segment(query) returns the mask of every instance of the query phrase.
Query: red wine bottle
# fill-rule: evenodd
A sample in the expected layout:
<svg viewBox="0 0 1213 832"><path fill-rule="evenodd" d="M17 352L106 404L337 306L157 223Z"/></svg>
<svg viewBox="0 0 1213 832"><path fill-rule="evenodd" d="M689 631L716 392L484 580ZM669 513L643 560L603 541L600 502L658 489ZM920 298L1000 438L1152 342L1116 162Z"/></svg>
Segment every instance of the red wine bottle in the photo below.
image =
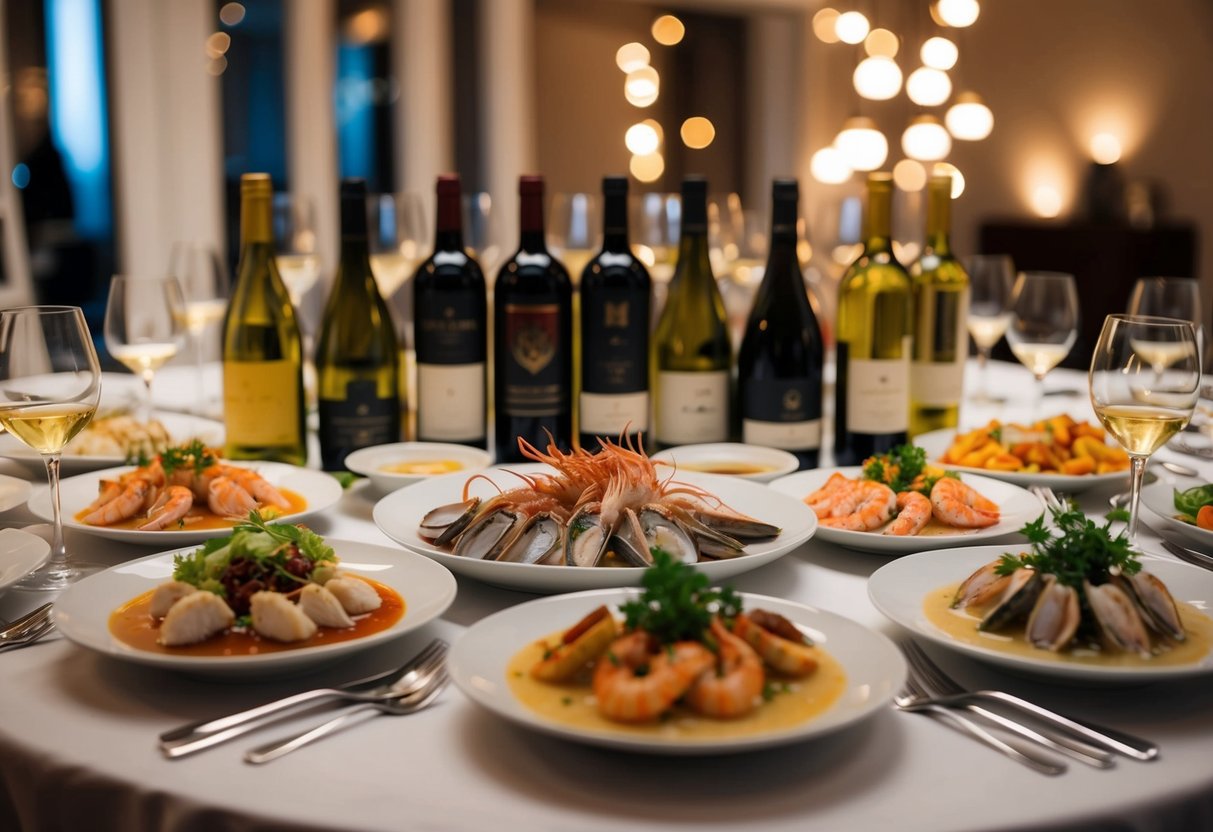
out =
<svg viewBox="0 0 1213 832"><path fill-rule="evenodd" d="M434 251L419 267L412 281L417 373L417 437L418 441L451 442L487 449L487 303L484 277L478 263L463 250L461 191L458 175L442 175L437 180L437 212Z"/></svg>
<svg viewBox="0 0 1213 832"><path fill-rule="evenodd" d="M627 430L627 439L636 444L647 430L650 405L648 364L651 281L646 268L631 253L628 235L628 178L621 175L603 178L604 212L603 248L585 268L580 283L581 390L579 403L581 447L591 451L599 450L599 436L618 440Z"/></svg>
<svg viewBox="0 0 1213 832"><path fill-rule="evenodd" d="M519 437L539 447L547 447L549 434L561 449L570 449L572 441L572 288L566 268L548 253L544 237L543 204L544 183L541 176L521 176L519 185L520 203L520 246L500 270L495 285L494 316L494 378L496 459L500 462L523 462L518 445Z"/></svg>
<svg viewBox="0 0 1213 832"><path fill-rule="evenodd" d="M784 449L796 455L800 468L817 468L821 442L823 342L819 325L811 306L796 248L798 185L796 180L775 180L772 190L772 227L770 248L766 268L748 319L739 354L738 383L743 442Z"/></svg>

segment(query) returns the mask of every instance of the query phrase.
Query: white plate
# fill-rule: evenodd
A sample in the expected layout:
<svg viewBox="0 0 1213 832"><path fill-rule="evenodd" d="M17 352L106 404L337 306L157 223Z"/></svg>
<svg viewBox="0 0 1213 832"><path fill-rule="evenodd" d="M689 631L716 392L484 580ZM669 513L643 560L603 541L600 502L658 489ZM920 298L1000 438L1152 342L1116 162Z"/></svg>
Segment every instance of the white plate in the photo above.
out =
<svg viewBox="0 0 1213 832"><path fill-rule="evenodd" d="M137 544L164 547L196 544L212 538L231 534L229 529L143 531L92 526L80 522L73 517L96 498L100 479L115 479L120 474L134 470L130 465L78 475L61 481L61 502L64 527L99 537ZM323 472L275 462L231 463L256 470L272 484L298 493L307 503L305 510L295 514L282 515L283 520L294 522L329 508L341 498L343 491L339 482L331 475ZM42 486L29 501L29 509L43 519L52 520L52 513L49 489Z"/></svg>
<svg viewBox="0 0 1213 832"><path fill-rule="evenodd" d="M1054 473L1002 471L954 465L939 461L950 445L958 432L953 429L943 429L916 436L913 443L926 450L930 462L946 469L969 472L1025 487L1037 485L1072 494L1080 492L1096 486L1108 484L1127 484L1129 480L1129 470L1102 474L1071 475Z"/></svg>
<svg viewBox="0 0 1213 832"><path fill-rule="evenodd" d="M980 567L996 559L1005 552L1026 551L1027 545L1021 547L1003 546L983 546L924 552L890 562L876 571L868 581L868 594L873 604L887 617L913 633L945 647L985 661L1033 674L1086 682L1143 683L1213 672L1213 651L1194 664L1179 666L1135 667L1106 667L1056 661L1053 657L1038 659L1009 654L993 649L957 641L927 620L922 607L927 595L941 587L962 581ZM1166 584L1177 600L1189 603L1208 614L1213 607L1213 573L1191 565L1155 558L1143 558L1143 564Z"/></svg>
<svg viewBox="0 0 1213 832"><path fill-rule="evenodd" d="M526 564L479 560L456 556L419 536L418 525L422 517L435 507L460 501L467 476L452 474L399 489L376 503L372 518L383 533L409 549L433 558L455 573L500 586L542 593L549 593L639 585L643 568L595 568ZM786 554L813 536L817 528L816 516L804 503L773 492L765 486L723 476L688 472L677 479L705 488L734 509L780 527L784 531L774 540L749 543L746 554L733 558L694 565L715 583L761 566ZM502 489L517 487L522 481L509 471L523 473L552 472L546 465L518 464L481 472ZM471 494L485 496L497 493L494 486L482 479L473 484Z"/></svg>
<svg viewBox="0 0 1213 832"><path fill-rule="evenodd" d="M1203 480L1196 478L1179 478L1172 480L1159 480L1144 488L1141 495L1141 504L1147 508L1152 516L1146 519L1150 525L1161 531L1170 531L1180 536L1204 553L1213 555L1213 532L1182 521L1174 516L1179 512L1174 506L1174 490L1182 491L1197 486L1207 484L1209 480Z"/></svg>
<svg viewBox="0 0 1213 832"><path fill-rule="evenodd" d="M116 608L172 577L173 554L190 551L193 547L147 556L87 577L67 589L55 603L55 619L58 629L74 643L117 659L194 674L222 676L260 676L327 663L415 630L442 614L454 599L458 586L448 570L417 555L392 548L359 542L330 539L326 542L336 550L342 570L366 576L397 591L405 601L405 612L399 621L385 630L349 641L250 656L180 656L142 651L120 641L109 632L109 617Z"/></svg>
<svg viewBox="0 0 1213 832"><path fill-rule="evenodd" d="M209 446L222 446L225 436L223 423L208 419L183 414L158 412L153 416L164 425L174 444L186 443L197 438ZM128 462L123 456L86 456L64 453L61 458L61 472L64 477L122 465ZM8 457L41 471L43 467L42 456L9 434L2 434L0 438L0 456Z"/></svg>
<svg viewBox="0 0 1213 832"><path fill-rule="evenodd" d="M26 480L6 475L0 475L0 513L8 511L27 502L32 491L32 483Z"/></svg>
<svg viewBox="0 0 1213 832"><path fill-rule="evenodd" d="M814 641L827 649L842 665L847 675L846 687L840 698L825 712L801 724L740 737L703 740L683 740L580 728L550 721L518 702L508 686L506 668L511 658L527 644L570 625L601 604L616 605L634 596L638 590L613 589L585 592L531 601L504 610L479 621L463 633L450 652L448 665L453 681L470 699L495 714L523 726L566 739L611 748L657 754L678 755L739 752L803 741L846 727L885 707L905 681L906 667L898 648L886 637L840 615L772 597L742 593L745 606L772 610L805 627Z"/></svg>
<svg viewBox="0 0 1213 832"><path fill-rule="evenodd" d="M489 452L477 448L456 444L421 442L403 442L362 448L351 453L346 457L345 464L348 469L369 478L375 487L386 493L419 481L431 479L438 475L394 473L382 470L384 466L404 462L450 460L460 463L462 467L457 473L473 473L488 467L493 462Z"/></svg>
<svg viewBox="0 0 1213 832"><path fill-rule="evenodd" d="M27 532L11 528L0 530L0 593L39 568L49 559L50 544L41 538Z"/></svg>
<svg viewBox="0 0 1213 832"><path fill-rule="evenodd" d="M653 454L653 460L673 463L680 472L695 471L723 474L754 482L766 483L797 470L800 462L794 455L786 451L762 446L737 443L713 443L678 446ZM708 467L723 465L756 465L767 469L758 473L744 474L735 474L717 470L712 470Z"/></svg>
<svg viewBox="0 0 1213 832"><path fill-rule="evenodd" d="M820 539L852 549L874 552L902 554L930 549L953 547L960 543L970 543L1004 537L1018 533L1024 524L1038 518L1044 512L1040 501L1022 488L1008 483L970 474L963 474L962 481L999 505L1001 517L997 524L983 529L957 530L953 533L915 536L897 536L871 532L852 531L821 526L816 534ZM861 476L862 467L850 467L801 471L772 482L770 488L801 500L822 486L836 471L850 478Z"/></svg>

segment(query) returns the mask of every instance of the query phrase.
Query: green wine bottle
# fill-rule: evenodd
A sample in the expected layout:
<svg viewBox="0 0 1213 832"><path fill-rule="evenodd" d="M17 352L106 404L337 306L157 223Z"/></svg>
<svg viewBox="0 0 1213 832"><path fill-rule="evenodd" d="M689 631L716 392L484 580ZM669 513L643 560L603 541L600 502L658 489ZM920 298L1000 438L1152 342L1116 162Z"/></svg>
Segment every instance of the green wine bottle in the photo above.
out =
<svg viewBox="0 0 1213 832"><path fill-rule="evenodd" d="M952 178L947 174L931 177L928 186L926 237L922 255L912 268L915 304L915 344L911 375L911 406L909 430L910 438L937 429L958 427L959 407L963 392L964 365L968 350L966 323L969 294L969 281L964 268L953 254L949 240Z"/></svg>
<svg viewBox="0 0 1213 832"><path fill-rule="evenodd" d="M319 407L319 435L322 464L325 470L344 470L345 457L356 449L399 441L401 432L398 349L394 325L388 308L380 294L370 266L367 233L367 189L363 179L346 179L341 182L340 199L341 225L341 260L326 306L316 355Z"/></svg>
<svg viewBox="0 0 1213 832"><path fill-rule="evenodd" d="M678 261L668 289L668 296L656 328L653 348L656 384L656 444L658 449L687 444L728 441L731 423L729 408L730 397L731 345L723 301L710 265L707 235L707 182L701 177L689 177L682 183L682 220Z"/></svg>
<svg viewBox="0 0 1213 832"><path fill-rule="evenodd" d="M892 177L888 172L869 173L867 188L868 200L864 218L864 249L845 274L840 284L836 339L837 363L834 463L845 466L861 464L865 458L905 443L908 437L910 371L913 337L913 294L911 278L894 257L891 246Z"/></svg>
<svg viewBox="0 0 1213 832"><path fill-rule="evenodd" d="M241 250L235 287L223 324L222 351L225 425L225 456L232 459L268 459L302 466L306 461L302 368L302 343L294 309L275 263L271 216L272 186L269 174L254 173L241 176Z"/></svg>

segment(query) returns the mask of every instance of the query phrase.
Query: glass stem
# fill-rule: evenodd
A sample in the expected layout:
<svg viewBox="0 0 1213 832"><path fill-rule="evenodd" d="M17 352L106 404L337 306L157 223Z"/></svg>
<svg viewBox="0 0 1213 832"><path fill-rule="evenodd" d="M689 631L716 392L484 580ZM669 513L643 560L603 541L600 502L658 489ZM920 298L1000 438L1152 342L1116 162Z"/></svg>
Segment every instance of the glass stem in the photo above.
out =
<svg viewBox="0 0 1213 832"><path fill-rule="evenodd" d="M153 373L150 371L144 371L141 376L145 386L145 391L143 412L143 416L142 420L145 424L150 423L153 415L152 390Z"/></svg>
<svg viewBox="0 0 1213 832"><path fill-rule="evenodd" d="M205 387L204 358L203 347L203 333L197 332L191 332L190 337L193 346L194 358L196 393L196 411L199 416L205 416L207 412L207 401Z"/></svg>
<svg viewBox="0 0 1213 832"><path fill-rule="evenodd" d="M1137 535L1139 512L1139 500L1146 466L1148 458L1144 456L1131 455L1131 485L1129 509L1130 513L1127 530L1127 536L1130 544L1135 546Z"/></svg>
<svg viewBox="0 0 1213 832"><path fill-rule="evenodd" d="M1033 419L1040 418L1043 411L1045 387L1044 379L1044 375L1036 376L1034 388L1035 394L1033 410L1032 415Z"/></svg>
<svg viewBox="0 0 1213 832"><path fill-rule="evenodd" d="M50 558L44 570L54 573L67 571L68 566L67 555L63 538L60 497L60 454L43 454L51 494L52 512L52 537Z"/></svg>
<svg viewBox="0 0 1213 832"><path fill-rule="evenodd" d="M990 355L990 348L986 347L979 347L977 356L978 370L978 391L977 399L982 402L989 401L988 385L986 374L987 366Z"/></svg>

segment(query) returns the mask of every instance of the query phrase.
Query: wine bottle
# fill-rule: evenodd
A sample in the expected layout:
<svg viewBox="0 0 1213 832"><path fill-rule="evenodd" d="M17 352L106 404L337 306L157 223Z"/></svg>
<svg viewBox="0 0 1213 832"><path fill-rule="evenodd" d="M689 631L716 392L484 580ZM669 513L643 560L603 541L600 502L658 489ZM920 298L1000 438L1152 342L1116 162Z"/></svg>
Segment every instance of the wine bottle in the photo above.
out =
<svg viewBox="0 0 1213 832"><path fill-rule="evenodd" d="M682 220L678 259L669 287L667 299L655 331L653 352L657 378L656 425L655 443L659 449L685 444L727 441L730 428L729 400L730 396L731 345L723 301L710 264L707 235L706 182L702 177L689 177L682 182Z"/></svg>
<svg viewBox="0 0 1213 832"><path fill-rule="evenodd" d="M603 178L604 210L604 233L602 250L585 266L580 283L581 392L579 400L580 446L593 452L599 449L598 437L624 438L636 444L647 431L650 405L648 360L651 283L647 269L631 253L628 236L628 177L614 176Z"/></svg>
<svg viewBox="0 0 1213 832"><path fill-rule="evenodd" d="M367 232L367 188L363 179L344 179L340 188L341 247L339 268L325 307L316 355L319 415L319 436L322 465L325 470L345 470L345 457L356 449L399 441L401 434L401 412L397 340L391 314L380 293L370 265Z"/></svg>
<svg viewBox="0 0 1213 832"><path fill-rule="evenodd" d="M451 442L487 449L487 308L485 280L478 263L465 252L463 240L460 178L456 175L442 175L436 180L437 210L434 252L419 267L412 282L417 371L417 437L419 441Z"/></svg>
<svg viewBox="0 0 1213 832"><path fill-rule="evenodd" d="M863 251L847 270L840 283L837 330L837 369L835 417L835 462L839 465L859 465L868 457L908 441L910 365L913 339L913 296L911 278L894 256L891 247L892 178L888 172L874 172L868 175Z"/></svg>
<svg viewBox="0 0 1213 832"><path fill-rule="evenodd" d="M797 252L797 220L798 184L795 180L775 180L772 190L772 226L770 248L766 268L745 328L738 359L738 401L741 412L743 442L785 449L798 457L800 469L818 466L821 440L823 337L810 302Z"/></svg>
<svg viewBox="0 0 1213 832"><path fill-rule="evenodd" d="M302 343L295 313L275 262L271 217L272 185L269 174L253 173L241 177L241 249L235 285L223 326L222 349L225 430L225 456L232 459L266 459L301 465L306 462L302 368Z"/></svg>
<svg viewBox="0 0 1213 832"><path fill-rule="evenodd" d="M520 247L499 271L495 286L494 315L494 374L496 459L500 462L524 461L517 444L520 437L539 447L546 447L550 439L563 449L572 447L572 287L567 271L546 249L542 206L544 187L542 176L521 176L520 181Z"/></svg>
<svg viewBox="0 0 1213 832"><path fill-rule="evenodd" d="M911 268L914 290L915 327L914 332L914 355L911 372L911 405L909 431L910 438L936 429L955 428L959 425L959 407L963 392L964 366L968 351L968 340L966 335L969 283L965 270L953 253L949 242L952 178L945 174L931 177L928 183L926 233L922 255Z"/></svg>

